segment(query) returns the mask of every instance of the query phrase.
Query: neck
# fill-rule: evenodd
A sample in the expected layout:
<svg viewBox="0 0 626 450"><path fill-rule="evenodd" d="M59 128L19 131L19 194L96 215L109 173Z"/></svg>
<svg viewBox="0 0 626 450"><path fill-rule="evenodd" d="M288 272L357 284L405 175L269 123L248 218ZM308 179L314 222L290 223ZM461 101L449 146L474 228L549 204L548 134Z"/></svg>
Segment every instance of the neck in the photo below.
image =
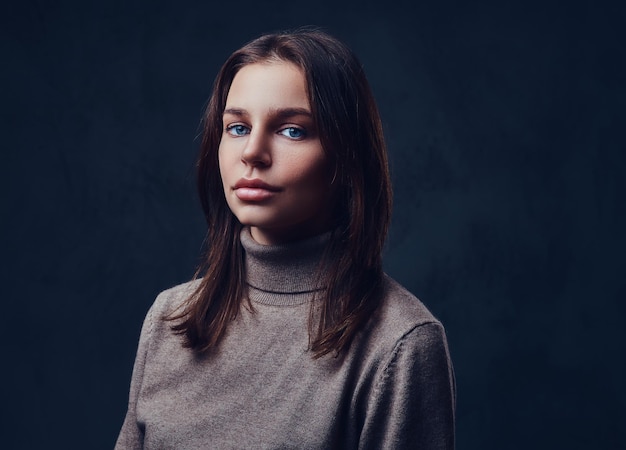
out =
<svg viewBox="0 0 626 450"><path fill-rule="evenodd" d="M257 227L249 227L252 238L258 243L264 245L275 245L288 244L294 242L300 241L323 234L331 229L330 221L321 215L318 220L312 223L304 224L296 227L274 228L270 229Z"/></svg>
<svg viewBox="0 0 626 450"><path fill-rule="evenodd" d="M241 233L241 242L245 252L246 280L249 287L249 293L251 300L261 303L280 305L291 305L309 302L312 298L314 292L322 288L319 283L318 274L322 256L330 237L329 233L290 243L275 245L262 245L254 240L249 228L245 227Z"/></svg>

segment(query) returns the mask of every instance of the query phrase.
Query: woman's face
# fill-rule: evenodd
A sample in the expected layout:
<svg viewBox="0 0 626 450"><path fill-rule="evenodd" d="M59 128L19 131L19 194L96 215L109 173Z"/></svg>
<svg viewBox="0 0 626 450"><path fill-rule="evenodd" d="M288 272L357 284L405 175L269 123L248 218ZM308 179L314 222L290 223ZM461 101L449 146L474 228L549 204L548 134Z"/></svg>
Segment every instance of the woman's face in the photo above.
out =
<svg viewBox="0 0 626 450"><path fill-rule="evenodd" d="M329 165L318 136L307 95L305 76L295 64L280 61L246 65L236 74L228 93L223 119L224 128L218 155L224 191L229 208L242 224L250 226L253 239L262 244L275 244L308 237L327 230L331 221L332 197Z"/></svg>

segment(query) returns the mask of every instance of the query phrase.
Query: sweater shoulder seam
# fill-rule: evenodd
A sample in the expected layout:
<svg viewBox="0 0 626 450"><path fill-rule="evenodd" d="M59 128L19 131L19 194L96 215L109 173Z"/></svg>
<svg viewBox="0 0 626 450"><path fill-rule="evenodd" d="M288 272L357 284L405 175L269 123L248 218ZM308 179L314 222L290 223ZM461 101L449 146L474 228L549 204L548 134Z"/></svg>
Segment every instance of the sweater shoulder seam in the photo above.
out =
<svg viewBox="0 0 626 450"><path fill-rule="evenodd" d="M444 326L437 319L431 319L433 320L422 321L413 325L413 326L407 329L396 341L384 365L377 378L375 389L379 391L389 373L393 371L397 358L410 335L411 335L419 329L433 324L436 327L441 328Z"/></svg>

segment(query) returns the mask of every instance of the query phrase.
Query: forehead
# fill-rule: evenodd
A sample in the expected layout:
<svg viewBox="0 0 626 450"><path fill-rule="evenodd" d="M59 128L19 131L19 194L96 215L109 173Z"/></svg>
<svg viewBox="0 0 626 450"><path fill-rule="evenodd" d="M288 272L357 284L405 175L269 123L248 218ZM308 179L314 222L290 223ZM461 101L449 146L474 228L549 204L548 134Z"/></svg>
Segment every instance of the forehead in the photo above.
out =
<svg viewBox="0 0 626 450"><path fill-rule="evenodd" d="M281 61L270 61L272 62L255 63L247 65L240 69L235 76L229 90L226 102L226 108L242 108L249 109L253 108L266 109L272 109L290 107L309 108L309 102L305 77L303 72L299 67L292 63Z"/></svg>

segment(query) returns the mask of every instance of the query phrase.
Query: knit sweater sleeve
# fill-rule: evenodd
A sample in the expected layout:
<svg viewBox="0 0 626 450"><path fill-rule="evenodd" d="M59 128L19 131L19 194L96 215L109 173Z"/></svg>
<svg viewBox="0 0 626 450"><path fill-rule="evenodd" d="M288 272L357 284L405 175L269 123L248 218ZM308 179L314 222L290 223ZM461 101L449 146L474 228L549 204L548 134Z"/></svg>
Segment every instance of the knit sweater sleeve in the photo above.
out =
<svg viewBox="0 0 626 450"><path fill-rule="evenodd" d="M137 417L137 403L143 379L147 353L153 326L153 320L155 305L148 312L144 321L141 332L131 380L127 413L115 446L115 450L143 449L143 430L138 426Z"/></svg>
<svg viewBox="0 0 626 450"><path fill-rule="evenodd" d="M454 448L455 381L444 330L439 322L428 322L415 327L401 337L397 342L387 361L380 370L377 381L368 402L364 426L361 433L359 449L418 449L425 450L444 449L449 450Z"/></svg>

